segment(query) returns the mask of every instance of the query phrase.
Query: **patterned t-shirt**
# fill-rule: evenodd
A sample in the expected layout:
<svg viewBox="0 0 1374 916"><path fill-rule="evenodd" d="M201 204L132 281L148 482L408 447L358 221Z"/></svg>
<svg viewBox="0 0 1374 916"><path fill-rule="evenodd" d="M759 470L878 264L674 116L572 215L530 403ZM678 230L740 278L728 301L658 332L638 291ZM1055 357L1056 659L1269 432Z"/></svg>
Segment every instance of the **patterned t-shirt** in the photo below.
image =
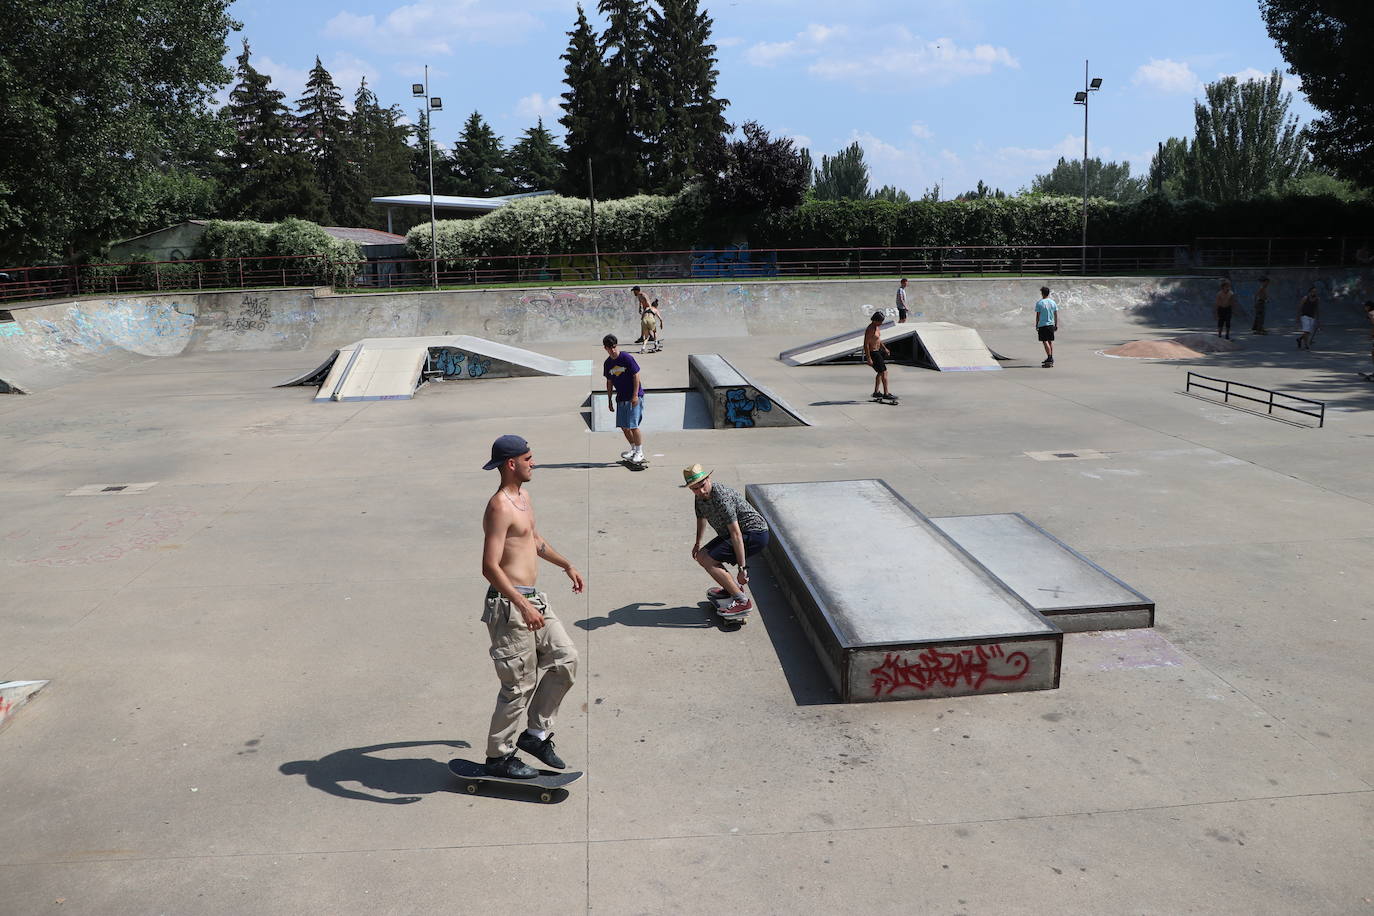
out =
<svg viewBox="0 0 1374 916"><path fill-rule="evenodd" d="M727 486L713 482L710 496L705 498L694 498L696 518L705 518L718 535L728 536L730 522L737 521L742 532L768 530L767 524L759 512L745 500L739 492Z"/></svg>

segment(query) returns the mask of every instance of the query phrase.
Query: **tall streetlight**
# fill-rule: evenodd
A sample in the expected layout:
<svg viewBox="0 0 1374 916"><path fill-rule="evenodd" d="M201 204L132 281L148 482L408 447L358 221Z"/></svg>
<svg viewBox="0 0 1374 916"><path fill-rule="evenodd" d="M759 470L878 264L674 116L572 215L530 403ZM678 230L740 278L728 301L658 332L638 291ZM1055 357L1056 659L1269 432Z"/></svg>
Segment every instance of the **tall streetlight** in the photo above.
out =
<svg viewBox="0 0 1374 916"><path fill-rule="evenodd" d="M1088 131L1089 97L1090 92L1099 90L1103 81L1099 78L1088 79L1088 61L1085 59L1085 81L1084 90L1076 93L1074 99L1074 103L1084 106L1084 150L1082 163L1083 171L1082 239L1082 257L1081 274L1086 275L1087 204L1088 200Z"/></svg>
<svg viewBox="0 0 1374 916"><path fill-rule="evenodd" d="M438 277L437 238L434 195L432 121L432 112L442 110L442 98L429 96L428 65L424 66L424 83L412 84L412 96L426 99L425 117L428 164L428 174L431 226L432 285L437 290L439 286Z"/></svg>

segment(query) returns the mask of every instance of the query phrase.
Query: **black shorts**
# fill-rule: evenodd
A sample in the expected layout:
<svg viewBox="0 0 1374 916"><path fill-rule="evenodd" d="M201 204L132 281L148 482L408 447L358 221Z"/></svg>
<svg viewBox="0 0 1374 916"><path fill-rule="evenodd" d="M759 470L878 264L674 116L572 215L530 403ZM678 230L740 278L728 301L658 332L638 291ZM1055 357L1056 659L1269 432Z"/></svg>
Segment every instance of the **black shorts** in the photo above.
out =
<svg viewBox="0 0 1374 916"><path fill-rule="evenodd" d="M880 374L886 371L887 367L884 357L881 352L872 352L870 356L872 367L876 373Z"/></svg>
<svg viewBox="0 0 1374 916"><path fill-rule="evenodd" d="M1041 326L1037 328L1038 339L1041 341L1054 341L1056 328L1052 325L1047 326Z"/></svg>
<svg viewBox="0 0 1374 916"><path fill-rule="evenodd" d="M908 316L909 313L907 309L903 308L898 308L898 314L900 319L905 320Z"/></svg>
<svg viewBox="0 0 1374 916"><path fill-rule="evenodd" d="M706 544L703 549L707 554L719 562L725 564L738 564L731 539L727 536L719 535ZM746 557L753 556L763 550L770 542L771 536L769 530L741 530Z"/></svg>

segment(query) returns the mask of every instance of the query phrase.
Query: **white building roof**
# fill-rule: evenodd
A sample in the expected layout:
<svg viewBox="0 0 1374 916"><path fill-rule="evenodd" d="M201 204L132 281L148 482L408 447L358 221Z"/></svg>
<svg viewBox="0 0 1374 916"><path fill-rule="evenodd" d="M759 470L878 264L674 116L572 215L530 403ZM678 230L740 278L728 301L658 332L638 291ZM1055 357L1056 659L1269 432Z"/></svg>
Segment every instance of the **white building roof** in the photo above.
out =
<svg viewBox="0 0 1374 916"><path fill-rule="evenodd" d="M555 191L544 190L487 198L434 195L433 200L436 209L453 210L480 213L490 212L514 200L530 197L553 195ZM431 197L427 194L410 194L397 196L373 197L370 202L385 206L429 208Z"/></svg>

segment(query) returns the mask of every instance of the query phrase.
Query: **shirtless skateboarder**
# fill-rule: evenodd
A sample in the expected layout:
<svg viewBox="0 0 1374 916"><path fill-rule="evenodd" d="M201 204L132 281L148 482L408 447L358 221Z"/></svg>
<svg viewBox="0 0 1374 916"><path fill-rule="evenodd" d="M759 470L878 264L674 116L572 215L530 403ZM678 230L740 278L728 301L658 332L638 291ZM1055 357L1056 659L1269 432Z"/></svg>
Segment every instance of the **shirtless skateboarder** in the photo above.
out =
<svg viewBox="0 0 1374 916"><path fill-rule="evenodd" d="M566 767L555 751L551 729L564 696L573 685L578 659L576 648L548 604L547 596L535 587L539 557L561 568L571 581L574 594L583 592L584 578L569 561L551 547L536 530L531 496L522 486L531 480L535 463L528 443L521 436L503 435L493 443L491 457L483 469L500 469L500 486L487 503L483 519L484 543L481 571L489 583L482 619L490 633L490 655L501 685L491 722L484 769L489 775L527 780L540 773L514 755L517 748L558 769ZM526 720L527 730L519 732L522 720Z"/></svg>
<svg viewBox="0 0 1374 916"><path fill-rule="evenodd" d="M865 363L871 366L875 372L875 384L871 400L895 404L898 399L889 392L886 358L890 357L890 350L882 343L880 329L885 319L884 312L876 311L872 314L870 323L865 330L863 348Z"/></svg>

